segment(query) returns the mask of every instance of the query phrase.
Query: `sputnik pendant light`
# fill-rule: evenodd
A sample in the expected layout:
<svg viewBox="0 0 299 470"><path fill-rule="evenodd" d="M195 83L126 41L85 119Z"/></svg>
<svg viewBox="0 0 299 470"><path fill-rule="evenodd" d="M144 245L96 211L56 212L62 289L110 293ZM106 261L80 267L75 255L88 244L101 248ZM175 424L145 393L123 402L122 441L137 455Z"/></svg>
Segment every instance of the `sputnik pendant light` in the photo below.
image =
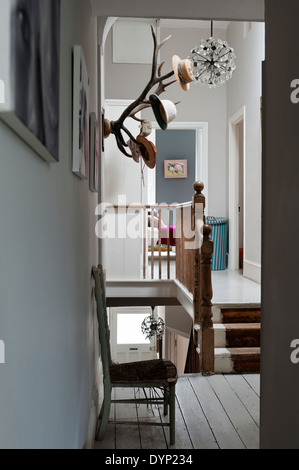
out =
<svg viewBox="0 0 299 470"><path fill-rule="evenodd" d="M195 83L206 85L210 88L215 88L223 84L231 78L236 68L235 61L236 56L233 48L229 46L227 42L213 37L213 21L211 21L211 37L203 40L192 50L188 58L191 61L194 78Z"/></svg>
<svg viewBox="0 0 299 470"><path fill-rule="evenodd" d="M159 339L164 335L165 331L165 324L163 320L159 317L155 316L155 307L152 307L152 314L144 320L141 326L142 333L146 336L146 339L150 339L155 336L158 340Z"/></svg>

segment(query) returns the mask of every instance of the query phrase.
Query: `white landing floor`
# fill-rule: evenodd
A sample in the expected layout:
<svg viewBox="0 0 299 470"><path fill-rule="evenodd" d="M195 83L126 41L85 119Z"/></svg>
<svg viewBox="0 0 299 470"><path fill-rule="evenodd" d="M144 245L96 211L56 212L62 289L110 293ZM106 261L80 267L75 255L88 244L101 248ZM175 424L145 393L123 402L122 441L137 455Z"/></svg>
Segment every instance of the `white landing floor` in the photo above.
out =
<svg viewBox="0 0 299 470"><path fill-rule="evenodd" d="M238 304L246 306L254 305L255 306L261 304L261 285L243 277L242 271L232 270L227 270L223 271L213 271L212 275L213 297L212 301L214 305L227 305L231 304L234 305Z"/></svg>
<svg viewBox="0 0 299 470"><path fill-rule="evenodd" d="M168 446L168 428L137 425L119 425L109 424L103 442L95 442L95 449L254 449L259 449L260 395L260 376L256 374L240 375L215 375L207 378L197 374L179 376L176 391L176 446ZM113 405L111 412L111 417L122 421L133 420L149 421L154 420L162 421L164 417L161 409L148 410L145 406L137 405ZM118 390L118 392L127 396L128 389Z"/></svg>
<svg viewBox="0 0 299 470"><path fill-rule="evenodd" d="M213 301L212 299L214 305L225 305L230 304L234 305L238 304L251 305L255 306L261 304L261 285L244 277L242 271L228 269L224 271L212 271ZM161 263L161 278L165 280L168 276L167 263L165 260L165 253ZM171 260L170 265L170 279L175 279L175 261ZM154 279L159 279L159 264L156 258L155 260L154 267ZM147 279L151 280L151 270L149 266L147 273Z"/></svg>

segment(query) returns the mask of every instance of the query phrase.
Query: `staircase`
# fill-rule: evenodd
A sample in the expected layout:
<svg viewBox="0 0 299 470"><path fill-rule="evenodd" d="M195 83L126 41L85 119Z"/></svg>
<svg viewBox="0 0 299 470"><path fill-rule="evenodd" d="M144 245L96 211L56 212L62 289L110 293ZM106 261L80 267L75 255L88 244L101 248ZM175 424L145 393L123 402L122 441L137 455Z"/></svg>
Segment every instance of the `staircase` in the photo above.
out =
<svg viewBox="0 0 299 470"><path fill-rule="evenodd" d="M213 307L213 316L215 336L215 373L259 373L260 369L260 350L261 312L260 305L247 307L241 306L228 307L218 306Z"/></svg>

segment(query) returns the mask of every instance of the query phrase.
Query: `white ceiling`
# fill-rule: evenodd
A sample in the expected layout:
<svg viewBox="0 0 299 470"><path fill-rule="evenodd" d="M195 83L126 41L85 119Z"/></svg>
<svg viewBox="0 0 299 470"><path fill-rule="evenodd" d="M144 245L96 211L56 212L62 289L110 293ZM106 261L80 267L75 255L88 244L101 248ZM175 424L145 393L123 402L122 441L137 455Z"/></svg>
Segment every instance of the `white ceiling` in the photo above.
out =
<svg viewBox="0 0 299 470"><path fill-rule="evenodd" d="M160 20L160 26L164 28L193 28L206 29L210 30L211 26L211 21L209 20L187 20L167 19L164 19ZM230 22L228 21L214 21L214 28L226 30Z"/></svg>
<svg viewBox="0 0 299 470"><path fill-rule="evenodd" d="M205 29L210 30L211 26L211 20L190 20L172 19L144 18L118 18L118 22L127 22L125 21L134 22L140 22L153 23L159 20L159 26L162 28L194 28ZM214 21L214 28L226 30L230 22L228 21Z"/></svg>
<svg viewBox="0 0 299 470"><path fill-rule="evenodd" d="M211 19L223 21L264 21L265 9L265 0L161 0L153 0L149 1L137 0L91 0L93 15L104 17L142 17L149 18L158 17L160 18L187 19L191 20L196 19L202 19L209 20Z"/></svg>

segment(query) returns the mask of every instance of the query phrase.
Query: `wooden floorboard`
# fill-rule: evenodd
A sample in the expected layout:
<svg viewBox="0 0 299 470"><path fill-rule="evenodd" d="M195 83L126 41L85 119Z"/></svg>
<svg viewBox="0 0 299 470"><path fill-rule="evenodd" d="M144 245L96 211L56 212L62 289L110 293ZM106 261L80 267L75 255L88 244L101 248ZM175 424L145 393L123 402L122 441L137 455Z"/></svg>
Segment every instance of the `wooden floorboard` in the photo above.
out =
<svg viewBox="0 0 299 470"><path fill-rule="evenodd" d="M246 449L254 449L258 447L259 437L259 430L258 426L248 411L226 379L220 375L216 375L208 379L224 410L233 426L241 441L244 445Z"/></svg>
<svg viewBox="0 0 299 470"><path fill-rule="evenodd" d="M169 446L169 429L155 426L137 425L119 425L109 424L103 441L95 443L95 449L219 449L259 449L259 408L260 376L256 374L232 375L217 375L206 377L196 374L180 376L176 389L176 442L175 446ZM169 419L163 416L163 406L148 408L144 405L117 405L112 406L110 417L124 421L129 420L148 422L155 420L162 422ZM117 389L117 396L129 397L129 389Z"/></svg>

